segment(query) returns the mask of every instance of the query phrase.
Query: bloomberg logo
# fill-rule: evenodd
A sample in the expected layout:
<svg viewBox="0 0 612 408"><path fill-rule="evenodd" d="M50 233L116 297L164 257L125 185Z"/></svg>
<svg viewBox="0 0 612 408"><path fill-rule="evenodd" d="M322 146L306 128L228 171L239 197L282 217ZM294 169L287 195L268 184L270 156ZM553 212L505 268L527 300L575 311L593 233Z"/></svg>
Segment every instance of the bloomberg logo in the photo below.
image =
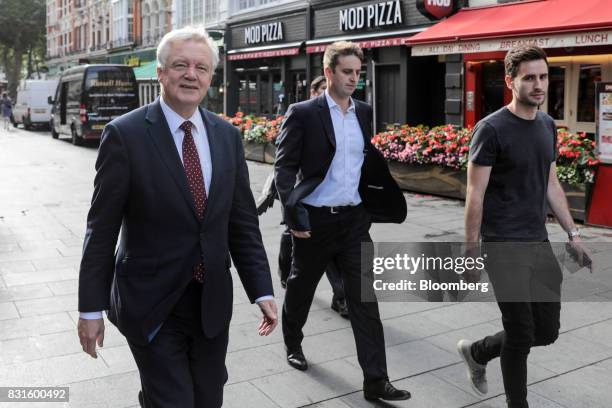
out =
<svg viewBox="0 0 612 408"><path fill-rule="evenodd" d="M425 16L431 20L438 20L447 17L453 13L455 9L455 5L453 0L417 0L417 9Z"/></svg>

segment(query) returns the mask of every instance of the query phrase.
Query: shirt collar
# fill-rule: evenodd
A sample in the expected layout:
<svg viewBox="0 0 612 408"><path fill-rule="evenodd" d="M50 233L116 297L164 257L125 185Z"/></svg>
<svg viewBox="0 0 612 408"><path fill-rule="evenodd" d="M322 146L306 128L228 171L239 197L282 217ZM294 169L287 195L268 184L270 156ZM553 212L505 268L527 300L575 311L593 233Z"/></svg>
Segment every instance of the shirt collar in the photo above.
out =
<svg viewBox="0 0 612 408"><path fill-rule="evenodd" d="M328 105L330 110L337 106L338 106L338 109L342 109L339 106L329 94L327 88L324 92ZM348 111L355 111L355 105L353 100L351 96L349 99L349 106Z"/></svg>
<svg viewBox="0 0 612 408"><path fill-rule="evenodd" d="M162 96L160 96L160 103L162 110L172 134L174 134L178 131L180 127L186 120L181 116L170 108L164 100ZM202 117L199 110L200 109L196 109L191 117L187 120L191 121L196 130L197 133L201 135L205 134L205 128Z"/></svg>

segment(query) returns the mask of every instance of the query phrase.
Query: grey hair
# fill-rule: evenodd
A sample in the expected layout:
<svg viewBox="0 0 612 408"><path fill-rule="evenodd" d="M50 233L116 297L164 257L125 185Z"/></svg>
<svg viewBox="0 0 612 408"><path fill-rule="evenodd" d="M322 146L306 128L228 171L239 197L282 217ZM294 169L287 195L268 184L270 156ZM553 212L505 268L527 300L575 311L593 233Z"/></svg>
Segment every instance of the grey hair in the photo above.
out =
<svg viewBox="0 0 612 408"><path fill-rule="evenodd" d="M157 66L162 69L165 68L172 44L185 41L194 41L203 43L207 45L211 51L212 57L212 67L214 72L219 63L219 51L218 47L203 27L188 26L168 32L163 37L158 45L156 53L157 61Z"/></svg>

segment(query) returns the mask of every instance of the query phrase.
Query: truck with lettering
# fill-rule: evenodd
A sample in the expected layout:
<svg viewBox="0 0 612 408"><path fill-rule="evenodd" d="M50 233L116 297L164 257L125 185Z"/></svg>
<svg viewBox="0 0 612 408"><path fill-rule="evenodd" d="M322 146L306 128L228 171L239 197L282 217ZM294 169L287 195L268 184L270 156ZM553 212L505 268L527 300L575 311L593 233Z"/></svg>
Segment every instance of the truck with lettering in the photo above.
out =
<svg viewBox="0 0 612 408"><path fill-rule="evenodd" d="M108 64L98 64L94 65L82 65L65 70L60 77L54 98L49 97L49 102L52 106L50 122L52 137L57 138L61 135L69 136L73 144L80 145L83 141L100 139L102 131L108 122L138 107L138 85L132 68L126 65Z"/></svg>

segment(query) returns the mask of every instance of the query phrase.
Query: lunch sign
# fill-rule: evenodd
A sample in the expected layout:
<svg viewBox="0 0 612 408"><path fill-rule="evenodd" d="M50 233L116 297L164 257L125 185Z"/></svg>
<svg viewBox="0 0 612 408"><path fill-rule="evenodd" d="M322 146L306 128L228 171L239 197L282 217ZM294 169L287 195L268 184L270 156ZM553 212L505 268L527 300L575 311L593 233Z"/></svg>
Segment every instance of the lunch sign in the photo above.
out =
<svg viewBox="0 0 612 408"><path fill-rule="evenodd" d="M566 48L588 46L612 45L612 31L607 30L603 31L599 31L537 36L521 37L511 37L479 40L429 44L412 44L412 56L421 56L451 54L460 54L501 51L506 51L518 45L536 45L542 48Z"/></svg>

